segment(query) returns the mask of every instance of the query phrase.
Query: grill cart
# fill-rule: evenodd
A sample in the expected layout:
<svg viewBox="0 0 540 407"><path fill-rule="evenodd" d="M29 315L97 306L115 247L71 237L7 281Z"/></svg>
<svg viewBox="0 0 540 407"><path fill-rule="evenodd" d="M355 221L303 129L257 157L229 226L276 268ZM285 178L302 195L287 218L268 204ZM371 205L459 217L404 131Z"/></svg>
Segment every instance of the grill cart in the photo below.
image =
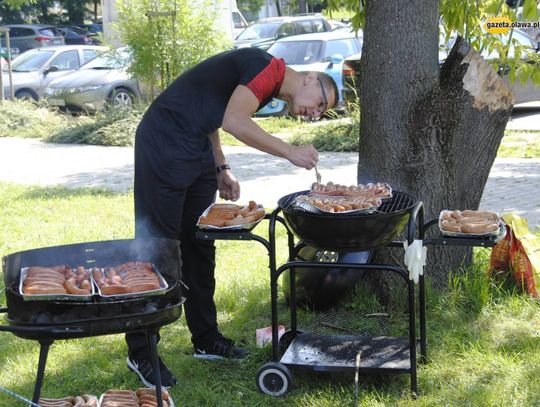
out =
<svg viewBox="0 0 540 407"><path fill-rule="evenodd" d="M373 213L350 215L317 214L304 211L293 206L296 196L305 195L309 191L302 191L282 197L277 207L269 217L269 241L246 231L198 231L199 239L255 240L263 244L269 253L272 326L272 362L263 365L258 371L256 382L260 391L271 396L284 396L289 390L292 383L291 367L310 369L314 371L345 371L405 373L410 374L412 393L417 391L416 364L418 343L422 357L426 356L425 323L425 296L423 275L419 283L420 334L418 338L415 323L415 286L408 276L408 272L399 266L386 264L342 263L320 261L316 262L298 260L298 253L306 244L323 250L339 252L360 252L386 246L402 247L402 242L393 242L395 238L406 229L409 243L413 242L417 215L421 225L423 221L423 205L411 196L397 191ZM314 333L302 332L298 329L295 287L295 272L296 268L309 269L333 269L356 270L360 273L385 270L395 274L402 279L408 294L408 337L339 335L321 335ZM290 297L291 329L278 340L279 319L278 314L278 278L286 269L290 271ZM276 263L276 225L277 221L285 225L288 237L289 261L278 267ZM359 353L361 355L359 367L355 365ZM299 242L295 245L295 235Z"/></svg>
<svg viewBox="0 0 540 407"><path fill-rule="evenodd" d="M7 315L8 326L0 326L0 331L9 331L22 338L39 341L40 353L35 386L32 400L35 404L39 400L49 348L55 340L87 337L139 331L145 331L150 346L155 375L155 382L161 384L157 347L157 333L160 327L176 321L181 315L181 308L184 301L180 288L181 270L180 249L178 241L165 239L138 239L130 240L119 240L83 243L22 251L5 256L2 263L3 269L7 307L0 310ZM107 298L103 296L94 295L87 301L59 299L50 299L30 300L21 293L20 288L21 269L32 266L55 266L61 264L66 264L88 268L109 266L134 261L151 262L166 281L165 288L151 295L143 293L134 293L130 295ZM161 386L156 386L156 394L159 407L162 407Z"/></svg>

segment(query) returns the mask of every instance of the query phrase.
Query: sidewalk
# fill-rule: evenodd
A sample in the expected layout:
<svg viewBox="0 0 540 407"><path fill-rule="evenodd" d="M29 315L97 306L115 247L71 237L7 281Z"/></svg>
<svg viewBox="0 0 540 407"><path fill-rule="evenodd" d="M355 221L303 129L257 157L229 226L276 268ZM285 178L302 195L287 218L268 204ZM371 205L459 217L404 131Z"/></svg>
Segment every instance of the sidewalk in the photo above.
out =
<svg viewBox="0 0 540 407"><path fill-rule="evenodd" d="M122 192L131 190L133 181L133 149L128 147L109 147L42 143L35 139L0 138L0 181L43 186L62 185L70 188L93 187ZM278 199L286 194L306 189L315 181L314 172L295 167L285 160L271 156L248 147L225 147L224 151L232 168L241 185L241 201L254 199L268 207L275 207ZM527 218L532 229L540 226L540 159L522 159L502 158L496 160L488 179L481 203L482 208L501 212L514 211ZM324 183L331 180L346 184L355 184L356 177L357 153L320 153L319 167Z"/></svg>

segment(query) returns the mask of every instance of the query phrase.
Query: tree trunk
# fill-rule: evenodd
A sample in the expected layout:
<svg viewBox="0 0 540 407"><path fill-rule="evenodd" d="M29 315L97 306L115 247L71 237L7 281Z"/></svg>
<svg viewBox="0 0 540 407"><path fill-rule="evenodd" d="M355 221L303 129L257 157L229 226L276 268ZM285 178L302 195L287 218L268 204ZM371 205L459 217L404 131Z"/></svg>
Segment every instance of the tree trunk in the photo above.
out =
<svg viewBox="0 0 540 407"><path fill-rule="evenodd" d="M380 1L367 1L363 51L361 62L362 79L359 92L362 109L360 127L358 181L386 181L396 190L409 193L423 201L427 220L434 218L444 209L477 209L492 165L513 105L512 95L490 66L463 39L458 39L443 67L439 70L438 57L438 0ZM470 249L444 247L440 248L429 247L426 274L432 285L441 288L446 286L451 269L470 259ZM403 260L403 251L385 250L379 254L379 260L394 262Z"/></svg>

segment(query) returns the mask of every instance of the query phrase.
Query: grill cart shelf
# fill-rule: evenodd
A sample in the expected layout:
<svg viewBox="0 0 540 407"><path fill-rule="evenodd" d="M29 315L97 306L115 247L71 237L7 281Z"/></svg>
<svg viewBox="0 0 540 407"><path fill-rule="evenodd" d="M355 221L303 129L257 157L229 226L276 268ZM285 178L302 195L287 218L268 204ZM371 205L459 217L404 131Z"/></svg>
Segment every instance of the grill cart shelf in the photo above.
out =
<svg viewBox="0 0 540 407"><path fill-rule="evenodd" d="M304 261L296 260L298 252L305 244L301 239L295 246L296 239L287 219L279 216L282 209L281 205L265 218L269 220L269 237L268 241L250 232L216 232L207 230L198 232L197 237L203 239L244 240L254 240L263 244L268 251L270 275L272 332L272 362L265 364L260 368L256 379L259 390L267 395L282 396L288 392L292 384L292 377L289 367L311 369L316 372L331 371L346 371L366 373L403 373L410 374L411 392L417 393L417 345L420 349L420 361L426 358L425 324L425 296L423 275L421 278L418 292L420 313L419 326L423 335L417 336L415 309L415 286L408 276L408 272L399 266L387 264L366 264ZM314 333L302 332L298 329L295 287L295 268L312 269L346 269L361 272L389 271L399 276L407 289L408 297L408 337L339 335L322 335ZM290 295L291 329L278 340L279 317L278 312L278 281L280 274L290 269ZM390 219L387 225L396 230L407 228L407 240L412 243L415 233L415 224L418 212L423 216L423 205L407 196L407 215L399 219ZM276 263L276 222L282 223L286 228L288 240L289 261L278 267ZM373 246L365 247L364 237L355 238L350 247L340 251L357 251L375 248ZM383 230L386 226L377 224L373 216L364 217L373 227ZM385 241L383 246L404 247L401 241ZM400 210L405 205L398 206L388 205L389 210ZM381 242L381 236L374 236L370 242ZM406 195L397 193L396 203ZM360 352L360 367L356 366L357 356ZM313 231L311 222L303 224ZM326 250L336 250L336 247L321 247ZM343 223L344 227L351 229L351 224ZM327 230L323 229L319 233L324 234Z"/></svg>
<svg viewBox="0 0 540 407"><path fill-rule="evenodd" d="M179 242L174 240L145 238L141 239L93 242L44 248L24 251L7 255L2 259L7 307L0 309L0 313L7 313L8 326L0 325L0 331L10 332L24 339L37 340L40 345L40 352L37 373L32 402L37 405L41 392L49 349L55 340L78 338L139 331L145 333L150 348L156 383L161 384L157 344L157 333L160 327L175 321L181 316L183 300L179 283L181 275ZM68 264L72 266L101 267L124 263L129 261L148 261L154 264L164 277L168 284L166 291L154 296L138 296L112 300L95 296L91 301L70 301L50 300L26 301L17 289L21 268L32 266L53 266L61 264ZM159 407L163 406L160 384L156 388L157 403Z"/></svg>

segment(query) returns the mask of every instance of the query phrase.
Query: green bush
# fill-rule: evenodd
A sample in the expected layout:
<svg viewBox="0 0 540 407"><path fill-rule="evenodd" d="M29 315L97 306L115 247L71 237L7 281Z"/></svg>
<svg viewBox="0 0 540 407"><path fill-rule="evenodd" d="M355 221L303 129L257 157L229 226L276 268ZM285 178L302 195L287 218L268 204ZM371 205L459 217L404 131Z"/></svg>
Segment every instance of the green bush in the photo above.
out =
<svg viewBox="0 0 540 407"><path fill-rule="evenodd" d="M357 104L350 104L348 110L347 117L340 120L324 120L314 125L308 127L304 127L298 132L288 139L289 142L295 145L310 143L319 151L344 152L358 152L360 111Z"/></svg>
<svg viewBox="0 0 540 407"><path fill-rule="evenodd" d="M140 107L132 110L112 110L89 117L81 117L75 125L62 129L46 138L46 141L58 143L85 144L115 146L132 146L136 129L141 119L144 109Z"/></svg>

